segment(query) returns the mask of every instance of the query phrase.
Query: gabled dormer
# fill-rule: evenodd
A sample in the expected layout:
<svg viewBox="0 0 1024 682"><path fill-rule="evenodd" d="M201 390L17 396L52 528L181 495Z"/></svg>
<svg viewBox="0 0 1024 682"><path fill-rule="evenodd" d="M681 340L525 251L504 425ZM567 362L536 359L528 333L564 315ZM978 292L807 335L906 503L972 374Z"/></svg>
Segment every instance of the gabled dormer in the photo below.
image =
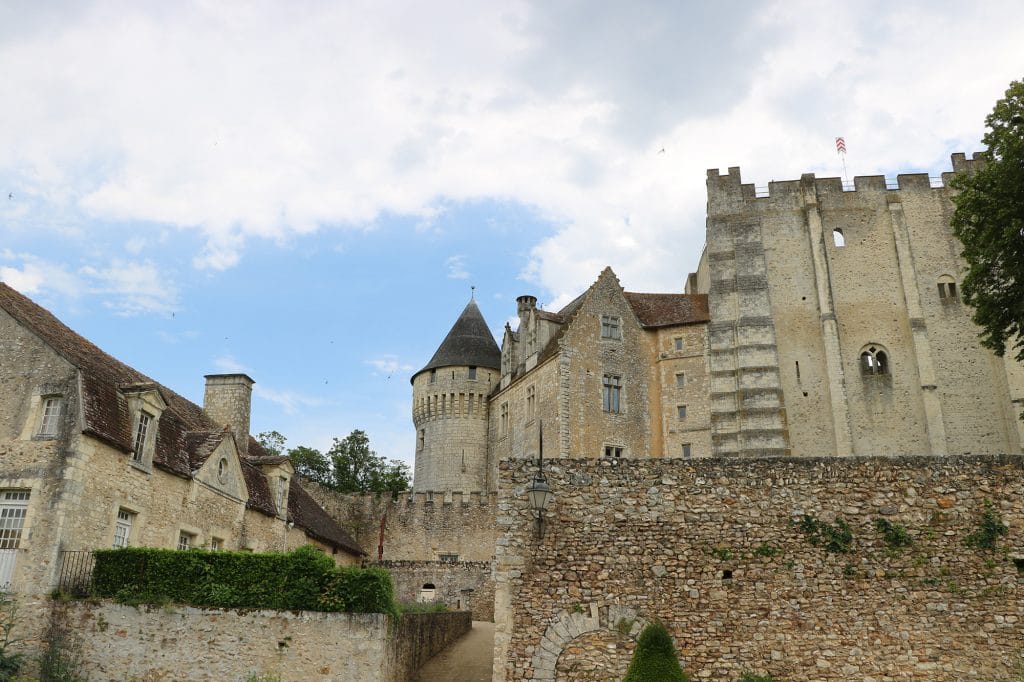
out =
<svg viewBox="0 0 1024 682"><path fill-rule="evenodd" d="M277 512L277 516L283 520L288 520L289 491L294 472L293 466L289 458L285 456L271 456L267 457L251 457L247 460L257 467L266 479Z"/></svg>
<svg viewBox="0 0 1024 682"><path fill-rule="evenodd" d="M156 445L159 421L167 406L156 384L151 382L145 382L122 386L120 390L127 403L130 423L130 464L146 472L151 472Z"/></svg>
<svg viewBox="0 0 1024 682"><path fill-rule="evenodd" d="M247 502L249 497L241 467L238 450L231 430L226 428L222 432L202 433L191 433L186 436L188 447L193 454L194 469L193 474L195 480L208 487L220 491L233 498Z"/></svg>

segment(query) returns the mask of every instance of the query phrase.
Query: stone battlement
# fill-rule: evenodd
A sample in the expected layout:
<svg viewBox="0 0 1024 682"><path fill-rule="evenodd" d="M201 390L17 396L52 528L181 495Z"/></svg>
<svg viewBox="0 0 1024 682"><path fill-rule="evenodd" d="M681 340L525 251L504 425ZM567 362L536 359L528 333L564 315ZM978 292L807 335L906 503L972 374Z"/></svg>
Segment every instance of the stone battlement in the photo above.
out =
<svg viewBox="0 0 1024 682"><path fill-rule="evenodd" d="M852 185L843 182L842 178L836 177L817 178L813 173L803 174L799 180L771 181L766 187L742 182L740 167L730 167L725 175L718 169L711 169L707 171L709 189L721 193L739 194L743 200L785 200L802 196L805 191L812 189L820 194L835 193L901 191L948 190L950 181L957 172L970 170L984 159L984 152L975 152L969 160L964 152L951 154L952 171L943 171L940 176L931 176L927 173L914 173L900 174L894 179L879 175L854 177Z"/></svg>

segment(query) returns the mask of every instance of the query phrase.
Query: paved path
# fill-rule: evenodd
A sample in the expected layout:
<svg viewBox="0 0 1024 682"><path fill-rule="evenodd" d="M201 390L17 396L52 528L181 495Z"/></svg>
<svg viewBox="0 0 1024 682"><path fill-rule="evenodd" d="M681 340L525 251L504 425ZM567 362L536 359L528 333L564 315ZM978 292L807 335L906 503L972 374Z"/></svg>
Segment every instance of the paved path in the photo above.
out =
<svg viewBox="0 0 1024 682"><path fill-rule="evenodd" d="M473 621L471 630L453 644L430 659L419 671L418 682L491 682L492 673L494 638L494 624L489 622Z"/></svg>

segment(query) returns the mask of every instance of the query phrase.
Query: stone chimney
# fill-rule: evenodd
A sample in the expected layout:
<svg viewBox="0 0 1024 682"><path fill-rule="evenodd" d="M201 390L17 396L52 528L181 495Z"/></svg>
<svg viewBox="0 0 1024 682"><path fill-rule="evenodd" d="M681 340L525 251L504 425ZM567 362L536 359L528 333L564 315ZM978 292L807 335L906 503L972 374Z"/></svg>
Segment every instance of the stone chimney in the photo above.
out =
<svg viewBox="0 0 1024 682"><path fill-rule="evenodd" d="M240 452L243 456L247 454L249 437L252 387L254 380L244 373L206 375L205 391L203 409L211 419L222 426L229 426L233 432Z"/></svg>
<svg viewBox="0 0 1024 682"><path fill-rule="evenodd" d="M525 328L524 324L529 311L534 310L536 307L537 298L535 296L527 295L522 295L517 298L517 310L520 321L520 328Z"/></svg>

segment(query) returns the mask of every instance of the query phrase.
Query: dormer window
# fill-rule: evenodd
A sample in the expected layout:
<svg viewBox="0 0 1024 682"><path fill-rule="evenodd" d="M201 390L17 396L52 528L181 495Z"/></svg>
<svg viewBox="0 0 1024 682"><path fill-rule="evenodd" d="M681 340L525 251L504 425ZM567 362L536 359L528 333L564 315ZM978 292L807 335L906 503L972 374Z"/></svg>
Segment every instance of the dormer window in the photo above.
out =
<svg viewBox="0 0 1024 682"><path fill-rule="evenodd" d="M153 416L145 412L140 412L137 419L133 444L132 460L138 463L145 463L145 458L148 438Z"/></svg>
<svg viewBox="0 0 1024 682"><path fill-rule="evenodd" d="M148 472L152 464L159 429L158 427L160 418L167 405L154 384L136 384L124 387L122 391L128 402L129 412L132 416L131 431L131 464Z"/></svg>
<svg viewBox="0 0 1024 682"><path fill-rule="evenodd" d="M276 505L278 509L279 516L283 518L287 517L287 499L289 480L286 476L279 476L277 483L277 496Z"/></svg>
<svg viewBox="0 0 1024 682"><path fill-rule="evenodd" d="M60 417L62 401L60 396L48 396L43 399L42 410L38 434L39 436L48 437L58 436L60 423Z"/></svg>

